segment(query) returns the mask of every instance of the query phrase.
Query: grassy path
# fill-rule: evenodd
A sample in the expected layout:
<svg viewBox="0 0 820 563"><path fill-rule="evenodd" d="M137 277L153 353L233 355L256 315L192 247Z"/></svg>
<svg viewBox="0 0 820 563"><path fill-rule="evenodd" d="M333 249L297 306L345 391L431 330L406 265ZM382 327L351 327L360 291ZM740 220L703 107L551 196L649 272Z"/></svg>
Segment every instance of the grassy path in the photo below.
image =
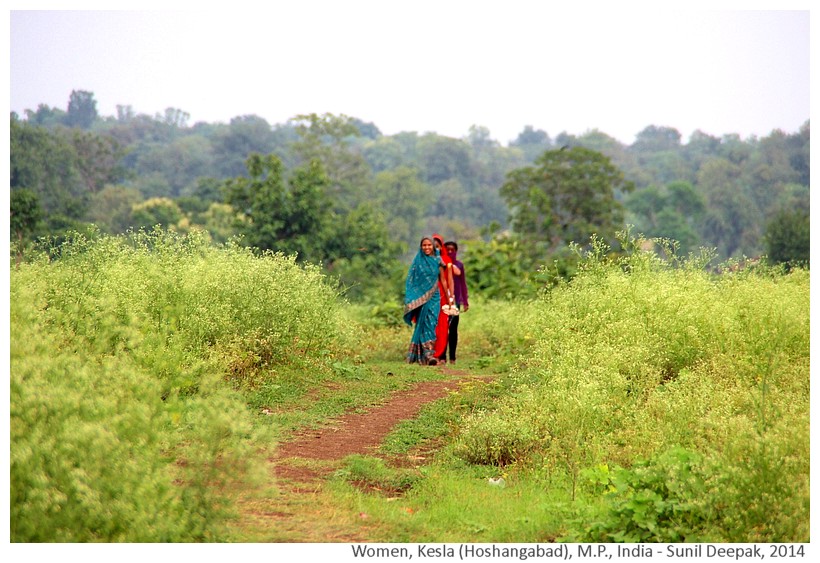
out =
<svg viewBox="0 0 820 563"><path fill-rule="evenodd" d="M237 533L244 542L307 542L311 543L372 541L374 526L366 514L339 505L338 483L334 482L333 475L342 469L348 456L370 456L383 459L391 466L414 470L426 463L430 452L420 451L421 443L411 451L392 456L379 451L384 439L401 423L413 420L426 405L443 398L469 380L485 380L488 376L470 374L465 371L442 367L424 374L435 379L412 382L404 388L390 392L378 403L365 408L355 407L340 416L327 419L317 426L297 431L283 440L269 459L268 471L270 482L268 487L242 499L240 504L241 516L237 524ZM358 483L362 488L379 494L389 501L399 498L402 493L401 487L363 482Z"/></svg>

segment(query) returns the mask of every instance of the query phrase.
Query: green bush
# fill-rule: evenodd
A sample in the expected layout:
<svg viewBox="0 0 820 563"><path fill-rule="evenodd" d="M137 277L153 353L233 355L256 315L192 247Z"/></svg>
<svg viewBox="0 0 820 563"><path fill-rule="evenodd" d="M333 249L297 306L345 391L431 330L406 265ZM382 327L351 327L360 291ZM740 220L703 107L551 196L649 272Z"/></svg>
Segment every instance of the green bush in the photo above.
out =
<svg viewBox="0 0 820 563"><path fill-rule="evenodd" d="M36 311L29 305L32 293L13 290L11 322L14 327L11 345L10 417L11 540L17 542L74 542L103 541L156 542L212 540L221 537L221 484L233 479L231 469L244 473L243 449L237 437L249 431L243 406L234 397L217 395L208 399L207 420L191 420L203 407L170 399L163 402L162 384L154 375L123 355L98 356L81 349L65 350L55 345L55 335L38 321ZM215 472L216 455L225 458ZM175 485L175 479L184 479L186 487ZM197 454L204 449L210 450L210 457Z"/></svg>
<svg viewBox="0 0 820 563"><path fill-rule="evenodd" d="M808 467L792 468L795 452L788 444L792 441L769 437L761 441L740 440L741 446L732 451L707 456L679 447L673 447L647 460L636 460L632 467L582 472L594 487L604 486L604 510L589 523L576 522L566 540L578 542L734 542L809 541L809 521L805 517L809 510Z"/></svg>
<svg viewBox="0 0 820 563"><path fill-rule="evenodd" d="M113 237L74 235L32 261L11 269L11 541L217 541L223 538L234 484L255 477L254 434L249 410L235 388L275 378L278 365L337 346L346 336L338 317L337 292L313 266L297 266L292 258L273 254L258 255L237 246L213 247L198 233L184 236L158 231Z"/></svg>
<svg viewBox="0 0 820 563"><path fill-rule="evenodd" d="M801 541L801 522L807 520L809 441L809 272L797 269L787 274L762 268L716 276L704 270L702 257L673 262L635 248L621 259L608 260L606 250L594 244L573 280L550 291L534 308L538 309L530 328L537 339L510 378L510 390L493 409L467 418L456 441L455 452L473 463L534 465L549 473L561 470L570 477L574 495L582 470L602 464L630 467L638 460L654 458L673 447L683 447L704 456L753 489L737 489L737 519L747 525L744 537L760 541ZM761 468L777 468L779 477L797 486L781 496L782 508L765 503L782 520L776 528L762 524L752 516L762 499L781 495L777 485L754 475L751 467L740 464L741 452L771 451L775 446L790 461L776 466L768 454L761 456Z"/></svg>
<svg viewBox="0 0 820 563"><path fill-rule="evenodd" d="M702 458L696 453L679 448L674 448L650 461L637 461L631 469L618 468L610 473L608 485L610 491L605 495L609 501L608 510L601 519L590 524L579 534L569 538L577 542L636 543L657 542L674 543L715 540L701 534L708 534L717 516L714 506L708 506L707 482L702 465Z"/></svg>

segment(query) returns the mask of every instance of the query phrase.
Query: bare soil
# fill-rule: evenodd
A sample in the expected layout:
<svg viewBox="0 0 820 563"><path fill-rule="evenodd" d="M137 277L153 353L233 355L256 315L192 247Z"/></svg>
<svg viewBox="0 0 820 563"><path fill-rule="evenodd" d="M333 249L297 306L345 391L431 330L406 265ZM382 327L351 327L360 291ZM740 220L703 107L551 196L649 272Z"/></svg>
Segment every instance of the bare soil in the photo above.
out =
<svg viewBox="0 0 820 563"><path fill-rule="evenodd" d="M245 502L241 527L245 532L245 541L287 543L365 542L374 536L376 523L371 521L368 515L339 509L331 496L324 493L330 475L341 466L341 459L353 454L378 455L378 447L398 423L416 417L424 405L442 398L466 381L485 378L466 373L449 366L434 368L442 375L440 380L421 382L407 389L395 393L382 403L364 412L352 412L327 423L324 427L298 433L290 440L279 444L275 454L270 460L271 475L275 480L277 493ZM391 466L416 467L424 465L428 457L436 451L436 444L427 444L399 459L385 459ZM376 491L390 498L400 497L403 491ZM361 487L368 490L373 486L365 483Z"/></svg>
<svg viewBox="0 0 820 563"><path fill-rule="evenodd" d="M410 388L393 394L386 402L363 413L351 413L343 416L325 427L296 434L293 440L280 444L276 456L273 460L277 477L296 482L309 482L333 470L333 463L305 465L304 461L336 461L353 454L373 455L384 439L399 422L416 417L424 405L444 397L450 392L456 390L462 382L476 377L451 368L441 367L441 373L447 379L421 382Z"/></svg>

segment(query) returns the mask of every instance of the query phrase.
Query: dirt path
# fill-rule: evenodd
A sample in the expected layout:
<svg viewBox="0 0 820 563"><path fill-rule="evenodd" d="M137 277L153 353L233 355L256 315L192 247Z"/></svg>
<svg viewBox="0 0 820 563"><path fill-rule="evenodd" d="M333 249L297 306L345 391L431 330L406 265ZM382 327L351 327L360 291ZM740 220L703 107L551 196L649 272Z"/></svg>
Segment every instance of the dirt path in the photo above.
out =
<svg viewBox="0 0 820 563"><path fill-rule="evenodd" d="M372 454L398 423L416 417L423 406L431 402L444 397L451 391L456 390L463 381L475 378L455 369L442 368L442 375L450 379L421 382L406 390L396 392L383 404L363 413L352 413L335 420L330 426L301 433L292 441L280 444L275 461L276 473L278 477L299 481L308 481L320 476L316 469L281 462L285 460L339 460L351 454Z"/></svg>
<svg viewBox="0 0 820 563"><path fill-rule="evenodd" d="M278 493L245 503L242 525L246 531L256 530L252 541L285 543L302 542L322 543L331 542L367 542L373 534L367 515L338 509L332 497L324 493L327 479L339 466L339 461L351 454L374 455L382 442L398 423L416 417L424 405L444 397L467 381L486 378L450 368L438 368L441 373L441 380L420 382L408 389L396 392L383 403L361 413L351 413L334 420L325 427L300 433L290 441L279 444L275 456L269 460ZM425 461L422 455L410 455L404 460L389 460L403 464L420 465Z"/></svg>

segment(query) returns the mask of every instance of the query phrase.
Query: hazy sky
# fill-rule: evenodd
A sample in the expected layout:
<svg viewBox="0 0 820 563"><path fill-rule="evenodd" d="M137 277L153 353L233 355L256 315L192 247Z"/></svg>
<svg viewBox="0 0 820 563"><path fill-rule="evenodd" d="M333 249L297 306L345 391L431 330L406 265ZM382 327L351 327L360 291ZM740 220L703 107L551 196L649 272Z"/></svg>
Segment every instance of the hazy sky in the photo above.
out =
<svg viewBox="0 0 820 563"><path fill-rule="evenodd" d="M774 128L793 133L809 118L809 12L806 5L784 3L797 11L720 11L701 8L659 9L646 2L566 2L572 9L554 9L554 1L318 1L273 2L265 9L243 7L245 2L221 2L232 10L187 9L180 2L141 3L148 11L18 11L10 11L10 110L21 114L42 104L66 110L71 90L93 91L100 115L115 116L117 105L130 105L136 113L154 115L171 106L191 114L189 122L227 122L235 116L255 114L275 125L303 112L345 114L373 123L385 134L416 130L462 138L472 125L487 127L492 137L506 145L528 124L553 136L565 131L577 135L595 128L628 144L648 125L675 127L685 143L695 129L711 134L768 135ZM743 4L717 1L707 5L721 7ZM157 10L156 6L179 7L179 11Z"/></svg>

